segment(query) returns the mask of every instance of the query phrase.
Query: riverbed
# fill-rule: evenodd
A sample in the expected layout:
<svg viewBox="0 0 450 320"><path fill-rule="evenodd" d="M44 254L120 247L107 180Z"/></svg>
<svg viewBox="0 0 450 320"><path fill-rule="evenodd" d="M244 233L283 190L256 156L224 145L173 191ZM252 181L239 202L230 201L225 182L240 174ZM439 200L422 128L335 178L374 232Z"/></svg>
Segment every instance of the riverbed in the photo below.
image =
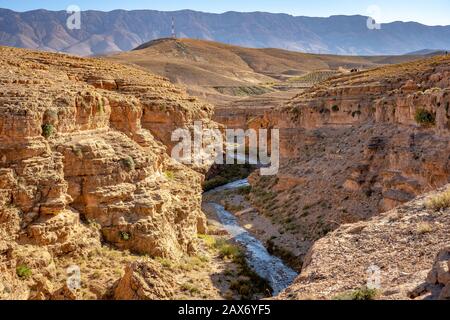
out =
<svg viewBox="0 0 450 320"><path fill-rule="evenodd" d="M238 244L240 244L244 250L245 256L249 267L262 278L268 282L273 290L273 294L276 295L282 291L290 285L298 275L295 271L283 263L281 259L270 254L262 243L239 224L238 220L232 213L228 211L221 205L210 201L209 205L213 208L215 213L219 219L222 226ZM249 186L247 179L236 181L226 185L216 188L208 192L208 194L216 194Z"/></svg>

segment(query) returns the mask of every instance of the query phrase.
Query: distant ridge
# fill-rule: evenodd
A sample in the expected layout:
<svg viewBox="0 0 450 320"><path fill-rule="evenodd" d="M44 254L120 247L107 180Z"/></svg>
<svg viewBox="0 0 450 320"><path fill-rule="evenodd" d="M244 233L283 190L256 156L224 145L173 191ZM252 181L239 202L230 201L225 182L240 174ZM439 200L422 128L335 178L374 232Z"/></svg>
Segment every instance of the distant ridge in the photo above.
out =
<svg viewBox="0 0 450 320"><path fill-rule="evenodd" d="M424 49L417 51L408 53L405 55L418 56L433 56L442 55L448 53L450 50L440 49Z"/></svg>
<svg viewBox="0 0 450 320"><path fill-rule="evenodd" d="M337 15L326 18L298 17L286 14L278 14L259 12L246 13L230 12L215 14L186 10L171 12L163 12L151 10L137 10L133 11L117 10L108 12L96 11L86 11L81 13L81 30L69 30L66 25L68 14L64 11L37 10L26 12L16 12L6 9L0 9L0 45L64 52L86 56L131 50L148 41L171 36L172 18L176 20L177 37L185 38L209 40L246 47L261 48L275 48L312 53L351 55L398 55L430 48L450 48L450 26L427 26L413 22L397 22L382 24L380 30L371 30L367 28L367 17L358 15L354 16Z"/></svg>
<svg viewBox="0 0 450 320"><path fill-rule="evenodd" d="M151 72L165 77L178 84L185 86L191 94L201 97L216 105L228 104L231 100L248 96L256 96L281 90L298 92L299 88L307 87L318 81L340 73L349 72L353 69L368 69L387 64L399 63L418 59L422 56L366 56L321 55L276 49L256 49L203 40L163 38L147 42L130 51L109 55L104 57L122 63L131 63L139 66Z"/></svg>

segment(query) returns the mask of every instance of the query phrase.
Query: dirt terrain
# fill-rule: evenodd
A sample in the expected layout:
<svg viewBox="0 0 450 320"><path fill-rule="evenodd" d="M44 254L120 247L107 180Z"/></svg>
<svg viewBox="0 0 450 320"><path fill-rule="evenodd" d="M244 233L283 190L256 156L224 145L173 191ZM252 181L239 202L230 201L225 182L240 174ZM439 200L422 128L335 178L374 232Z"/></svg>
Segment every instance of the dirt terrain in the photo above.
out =
<svg viewBox="0 0 450 320"><path fill-rule="evenodd" d="M280 91L291 91L290 98L295 94L293 90L297 90L337 74L348 72L352 69L366 69L381 65L416 60L418 56L368 57L323 55L309 54L278 49L252 49L215 42L189 39L173 39L169 38L148 42L131 51L111 55L106 58L125 63L133 63L151 72L168 78L172 82L186 87L190 93L212 103L219 108L225 106L229 103L250 96L267 95L265 101L271 101L271 93L276 93Z"/></svg>

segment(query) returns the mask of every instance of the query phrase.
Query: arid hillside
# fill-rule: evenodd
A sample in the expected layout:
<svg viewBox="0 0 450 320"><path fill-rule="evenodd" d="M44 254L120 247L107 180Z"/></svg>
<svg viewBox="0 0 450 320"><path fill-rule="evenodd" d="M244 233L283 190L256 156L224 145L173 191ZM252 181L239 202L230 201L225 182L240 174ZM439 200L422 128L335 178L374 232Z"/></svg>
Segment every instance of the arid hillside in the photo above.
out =
<svg viewBox="0 0 450 320"><path fill-rule="evenodd" d="M187 39L169 39L156 40L146 43L131 51L112 55L107 58L120 62L136 64L151 72L169 78L171 82L185 86L191 94L198 96L218 106L223 106L232 101L236 101L249 96L265 95L265 100L270 100L274 92L291 90L287 97L292 97L298 90L335 75L347 72L354 68L361 69L371 68L380 65L415 60L418 56L370 57L320 55L309 54L278 49L253 49L229 45L210 41Z"/></svg>
<svg viewBox="0 0 450 320"><path fill-rule="evenodd" d="M303 52L357 55L393 55L416 51L426 48L448 49L450 45L450 26L428 26L412 22L395 22L382 24L380 30L371 30L367 28L368 17L359 15L350 16L334 15L327 18L298 16L280 13L256 12L240 12L232 11L219 14L189 10L172 11L140 10L114 10L109 12L93 10L82 11L80 30L67 28L67 20L70 15L63 11L36 10L24 12L16 12L11 10L0 8L0 45L14 46L33 49L57 51L86 56L94 54L103 54L130 50L145 42L171 35L172 19L175 19L177 37L182 37L218 41L247 47L262 48L279 48Z"/></svg>
<svg viewBox="0 0 450 320"><path fill-rule="evenodd" d="M307 254L313 243L341 225L366 220L412 200L418 196L437 189L450 182L450 57L440 56L432 58L335 77L320 83L300 94L283 106L269 111L251 121L250 127L280 128L281 142L281 167L277 176L267 177L251 176L252 189L250 195L253 204L263 214L279 226L282 233L297 238L291 248L285 245L283 249L295 252L299 262L307 263ZM353 254L349 254L342 258L352 260ZM282 243L283 236L273 241ZM433 256L438 252L428 252Z"/></svg>
<svg viewBox="0 0 450 320"><path fill-rule="evenodd" d="M306 257L302 273L293 284L278 298L283 299L371 299L419 299L450 299L450 273L449 269L450 257L450 189L447 187L419 197L413 201L363 222L344 225L316 242ZM368 282L379 288L367 291Z"/></svg>

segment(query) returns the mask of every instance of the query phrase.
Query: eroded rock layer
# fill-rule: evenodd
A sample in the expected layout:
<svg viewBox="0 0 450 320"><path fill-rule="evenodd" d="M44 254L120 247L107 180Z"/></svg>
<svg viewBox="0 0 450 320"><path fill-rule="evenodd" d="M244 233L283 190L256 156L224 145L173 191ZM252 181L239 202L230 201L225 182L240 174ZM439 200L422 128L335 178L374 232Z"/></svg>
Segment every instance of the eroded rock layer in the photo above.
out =
<svg viewBox="0 0 450 320"><path fill-rule="evenodd" d="M172 145L171 132L177 128L191 128L194 120L202 120L204 124L211 125L211 107L196 100L164 79L133 68L97 59L88 59L2 47L0 51L0 207L0 298L30 298L35 281L19 281L19 277L28 278L27 271L33 263L40 263L34 270L49 266L61 256L82 254L103 242L120 249L142 254L178 259L182 254L195 252L195 235L204 228L204 216L200 209L202 174L172 160L169 156ZM40 252L39 258L25 263L27 252ZM50 267L43 276L51 280L53 271Z"/></svg>

